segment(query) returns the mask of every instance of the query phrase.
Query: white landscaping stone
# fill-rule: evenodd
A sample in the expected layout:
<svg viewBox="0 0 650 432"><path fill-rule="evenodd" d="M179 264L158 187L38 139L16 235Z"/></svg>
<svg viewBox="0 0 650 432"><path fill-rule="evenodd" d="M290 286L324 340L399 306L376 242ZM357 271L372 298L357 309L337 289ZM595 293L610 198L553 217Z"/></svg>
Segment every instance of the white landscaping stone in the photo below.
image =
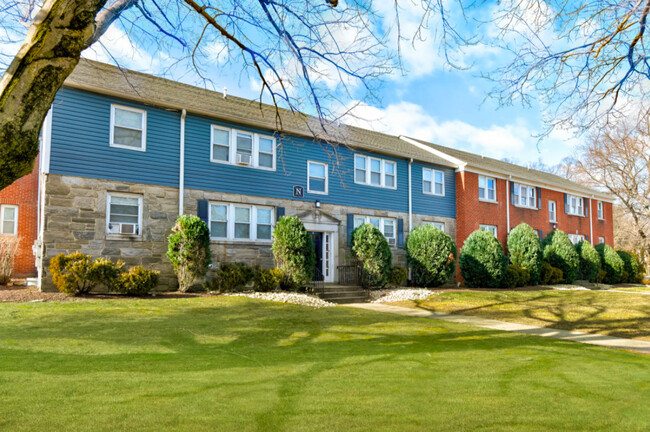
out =
<svg viewBox="0 0 650 432"><path fill-rule="evenodd" d="M372 291L370 293L371 303L386 303L411 300L424 300L434 295L438 295L440 293L429 289L420 288L416 289L388 289Z"/></svg>
<svg viewBox="0 0 650 432"><path fill-rule="evenodd" d="M337 306L333 303L331 303L314 296L304 294L285 292L271 292L267 293L263 292L250 292L248 293L238 293L224 294L227 296L241 296L258 299L301 305L306 306L310 306L316 308Z"/></svg>

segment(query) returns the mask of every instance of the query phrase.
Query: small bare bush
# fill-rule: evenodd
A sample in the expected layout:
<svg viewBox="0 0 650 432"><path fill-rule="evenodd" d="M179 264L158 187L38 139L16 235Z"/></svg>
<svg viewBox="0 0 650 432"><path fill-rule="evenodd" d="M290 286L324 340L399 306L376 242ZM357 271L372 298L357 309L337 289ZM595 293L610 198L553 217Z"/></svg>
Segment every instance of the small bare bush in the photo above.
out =
<svg viewBox="0 0 650 432"><path fill-rule="evenodd" d="M0 236L0 285L7 284L11 279L13 272L15 256L20 242L20 238L15 236Z"/></svg>

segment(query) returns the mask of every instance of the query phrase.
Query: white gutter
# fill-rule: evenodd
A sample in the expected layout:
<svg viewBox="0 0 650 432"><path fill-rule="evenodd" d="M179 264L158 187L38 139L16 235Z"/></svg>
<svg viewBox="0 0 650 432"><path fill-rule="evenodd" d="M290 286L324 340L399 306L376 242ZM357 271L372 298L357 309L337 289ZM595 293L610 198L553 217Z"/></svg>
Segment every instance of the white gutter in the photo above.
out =
<svg viewBox="0 0 650 432"><path fill-rule="evenodd" d="M180 130L180 139L179 176L179 215L182 215L184 212L184 164L185 142L185 120L187 113L186 109L182 109L181 115Z"/></svg>
<svg viewBox="0 0 650 432"><path fill-rule="evenodd" d="M590 199L589 206L589 212L590 232L590 242L593 246L594 244L593 231L593 215L592 206L593 198L593 194Z"/></svg>
<svg viewBox="0 0 650 432"><path fill-rule="evenodd" d="M506 203L507 223L507 233L511 232L510 231L510 188L511 176L508 176L508 179L506 179L506 189L507 193L506 198Z"/></svg>
<svg viewBox="0 0 650 432"><path fill-rule="evenodd" d="M408 169L408 207L409 221L409 225L408 232L410 233L412 230L412 178L411 169L413 161L413 157L409 160Z"/></svg>

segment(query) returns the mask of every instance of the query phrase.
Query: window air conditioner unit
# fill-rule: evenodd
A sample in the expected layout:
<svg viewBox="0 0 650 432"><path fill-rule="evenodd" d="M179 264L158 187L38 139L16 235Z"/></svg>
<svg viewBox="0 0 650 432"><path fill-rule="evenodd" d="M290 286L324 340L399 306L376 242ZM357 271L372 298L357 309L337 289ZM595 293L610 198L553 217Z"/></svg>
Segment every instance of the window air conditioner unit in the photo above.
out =
<svg viewBox="0 0 650 432"><path fill-rule="evenodd" d="M394 238L388 238L387 241L388 239L388 244L391 245L395 245L396 243L396 239Z"/></svg>
<svg viewBox="0 0 650 432"><path fill-rule="evenodd" d="M252 159L251 155L238 153L237 156L237 164L244 165L251 165Z"/></svg>
<svg viewBox="0 0 650 432"><path fill-rule="evenodd" d="M119 229L120 234L128 234L132 235L137 233L136 230L136 225L134 224L123 223L121 224L120 225L120 231Z"/></svg>

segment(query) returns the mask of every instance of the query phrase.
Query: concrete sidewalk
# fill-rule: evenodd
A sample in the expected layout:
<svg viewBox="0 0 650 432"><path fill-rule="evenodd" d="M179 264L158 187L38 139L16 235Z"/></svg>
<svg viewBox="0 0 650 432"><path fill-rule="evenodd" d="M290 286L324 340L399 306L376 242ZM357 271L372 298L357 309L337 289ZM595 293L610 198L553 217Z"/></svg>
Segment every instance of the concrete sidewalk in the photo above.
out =
<svg viewBox="0 0 650 432"><path fill-rule="evenodd" d="M434 312L418 309L375 303L354 303L345 306L380 312L390 313L408 316L437 319L457 323L466 324L489 329L514 332L588 344L611 348L626 350L650 355L650 342L631 339L620 338L597 334L591 334L580 332L541 327L482 318L473 316L458 315Z"/></svg>

